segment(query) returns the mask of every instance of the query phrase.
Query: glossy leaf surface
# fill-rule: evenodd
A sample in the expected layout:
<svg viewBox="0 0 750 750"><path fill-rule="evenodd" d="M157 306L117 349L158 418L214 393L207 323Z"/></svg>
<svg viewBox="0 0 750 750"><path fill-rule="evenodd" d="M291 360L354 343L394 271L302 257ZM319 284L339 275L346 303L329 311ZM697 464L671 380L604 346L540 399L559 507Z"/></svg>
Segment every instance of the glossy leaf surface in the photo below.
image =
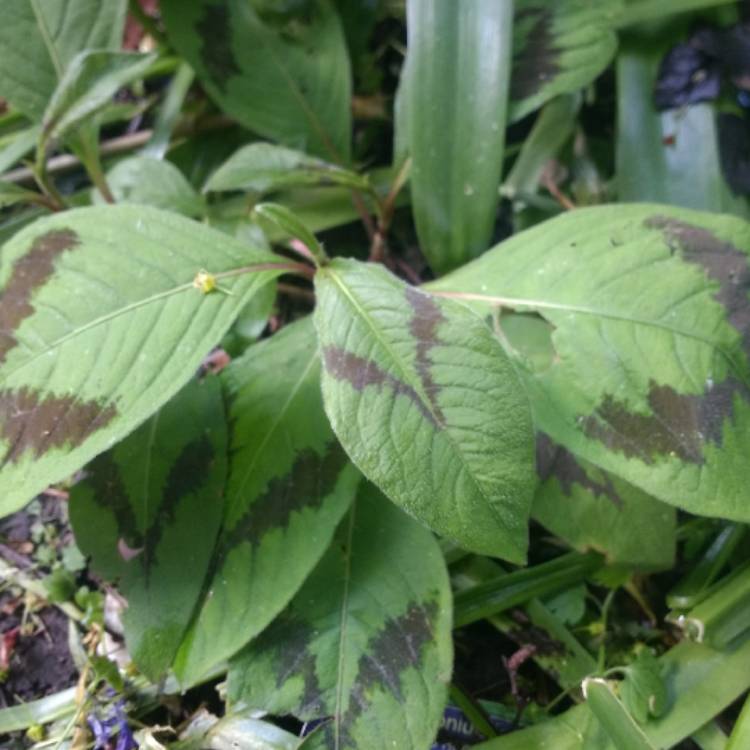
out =
<svg viewBox="0 0 750 750"><path fill-rule="evenodd" d="M555 353L549 362L531 360L518 350L538 427L570 451L623 478L661 500L698 513L748 521L750 509L746 496L750 409L748 362L750 319L748 252L750 248L750 225L736 218L644 204L594 208L574 211L512 238L431 288L459 291L485 303L537 310L553 327L550 340Z"/></svg>
<svg viewBox="0 0 750 750"><path fill-rule="evenodd" d="M164 0L161 8L171 40L190 64L209 93L227 113L262 136L317 155L343 162L348 161L351 124L350 105L351 85L348 55L340 21L330 1L321 0L309 6L308 24L300 24L261 16L251 3L241 0L184 2L180 0Z"/></svg>
<svg viewBox="0 0 750 750"><path fill-rule="evenodd" d="M193 381L121 443L89 464L85 480L74 487L70 503L71 520L81 552L91 557L94 570L111 581L116 581L128 604L123 616L127 647L138 668L156 682L170 666L200 596L222 516L227 463L227 428L218 378L210 376L202 382Z"/></svg>
<svg viewBox="0 0 750 750"><path fill-rule="evenodd" d="M121 206L72 210L37 221L7 241L0 254L0 481L3 487L0 513L11 513L52 482L59 481L133 430L181 388L252 296L280 272L275 268L229 276L220 282L232 295L217 291L205 294L192 284L201 268L215 274L236 270L254 264L275 263L277 258L181 217L142 206Z"/></svg>
<svg viewBox="0 0 750 750"><path fill-rule="evenodd" d="M229 701L278 714L291 713L305 720L333 716L300 745L309 750L338 747L342 750L365 750L378 747L398 747L407 750L424 750L434 738L442 715L452 663L450 587L442 555L432 535L397 509L369 484L364 486L329 550L284 614L233 662L228 676Z"/></svg>
<svg viewBox="0 0 750 750"><path fill-rule="evenodd" d="M381 267L337 258L316 275L317 304L315 319L323 360L323 393L327 413L340 441L359 468L396 503L428 526L466 548L520 562L525 559L528 513L535 482L531 423L528 402L513 367L486 325L464 306L409 287Z"/></svg>
<svg viewBox="0 0 750 750"><path fill-rule="evenodd" d="M33 121L41 121L49 100L75 55L85 48L105 49L120 48L127 4L126 0L3 0L0 30L0 95Z"/></svg>
<svg viewBox="0 0 750 750"><path fill-rule="evenodd" d="M411 187L414 215L422 251L435 273L443 273L478 255L488 248L494 225L505 138L505 122L511 59L513 3L509 0L476 0L468 5L438 0L409 0L407 5L408 53L408 83L405 89L408 147L412 158Z"/></svg>
<svg viewBox="0 0 750 750"><path fill-rule="evenodd" d="M216 550L207 595L179 653L175 669L183 682L190 685L208 669L235 653L262 630L284 608L325 551L339 521L352 501L360 478L336 440L324 414L320 389L320 365L312 322L309 318L288 326L272 338L250 348L245 355L232 363L221 375L227 395L230 426L230 455L226 510Z"/></svg>

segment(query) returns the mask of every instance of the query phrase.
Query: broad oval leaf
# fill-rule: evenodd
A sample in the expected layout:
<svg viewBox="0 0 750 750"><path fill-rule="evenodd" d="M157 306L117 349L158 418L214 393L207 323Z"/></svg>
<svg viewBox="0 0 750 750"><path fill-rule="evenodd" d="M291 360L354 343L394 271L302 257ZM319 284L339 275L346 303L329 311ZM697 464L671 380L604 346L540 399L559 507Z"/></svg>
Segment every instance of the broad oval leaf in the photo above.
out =
<svg viewBox="0 0 750 750"><path fill-rule="evenodd" d="M174 669L184 684L195 683L207 670L236 653L283 609L323 554L337 526L354 497L360 477L337 442L324 413L320 388L320 366L312 320L308 319L293 324L250 350L221 373L227 391L230 427L230 456L226 511L205 598L178 655Z"/></svg>
<svg viewBox="0 0 750 750"><path fill-rule="evenodd" d="M172 211L191 217L201 216L205 209L204 202L179 169L169 161L143 156L137 156L124 159L107 172L107 183L117 203L141 204ZM94 202L100 205L106 203L97 190L94 194Z"/></svg>
<svg viewBox="0 0 750 750"><path fill-rule="evenodd" d="M750 225L736 218L653 205L619 205L576 210L509 239L478 260L431 286L433 290L475 299L486 310L493 305L537 310L554 327L550 338L556 355L547 363L531 360L518 351L539 429L577 455L620 476L659 499L700 514L750 521L746 491L750 445L750 401L748 363L750 320L748 252L750 248Z"/></svg>
<svg viewBox="0 0 750 750"><path fill-rule="evenodd" d="M122 619L129 653L140 670L154 681L162 677L170 666L200 596L223 514L223 497L227 463L227 430L219 380L210 376L202 382L193 381L123 441L88 464L85 479L74 486L70 500L70 515L78 546L84 554L91 556L94 571L117 582L128 603Z"/></svg>
<svg viewBox="0 0 750 750"><path fill-rule="evenodd" d="M527 522L535 481L531 419L527 398L512 365L486 324L461 304L434 297L406 285L381 267L338 258L316 274L317 304L315 319L323 360L323 391L326 411L340 440L358 467L395 502L428 526L467 549L523 563L527 544Z"/></svg>
<svg viewBox="0 0 750 750"><path fill-rule="evenodd" d="M408 84L405 89L409 151L412 158L411 187L414 215L422 251L435 273L442 273L459 266L487 249L494 226L505 139L505 118L511 62L513 3L509 0L474 0L469 4L434 0L410 0L407 4L408 52Z"/></svg>
<svg viewBox="0 0 750 750"><path fill-rule="evenodd" d="M3 0L0 30L0 95L33 121L41 121L49 100L72 59L84 49L120 49L128 0Z"/></svg>
<svg viewBox="0 0 750 750"><path fill-rule="evenodd" d="M605 69L612 59L617 48L615 26L623 0L562 0L552 3L541 0L515 0L514 5L513 66L510 88L510 102L509 121L517 121L557 95L574 92L588 85Z"/></svg>
<svg viewBox="0 0 750 750"><path fill-rule="evenodd" d="M366 750L395 747L405 750L424 750L436 736L446 698L452 662L450 586L442 555L433 536L392 505L371 485L364 485L331 547L283 615L231 663L228 678L229 702L278 714L291 713L304 720L333 716L300 745L308 750L337 747L341 750Z"/></svg>
<svg viewBox="0 0 750 750"><path fill-rule="evenodd" d="M676 521L674 508L657 500L620 478L598 468L553 443L541 432L537 442L538 467L542 481L537 491L532 508L532 517L552 532L580 551L593 549L605 555L609 564L638 569L667 569L674 564L676 545Z"/></svg>
<svg viewBox="0 0 750 750"><path fill-rule="evenodd" d="M351 80L350 65L340 20L330 0L318 0L310 5L304 22L294 19L276 24L261 17L247 0L202 0L186 3L182 0L163 0L160 5L171 40L193 68L206 89L223 110L262 136L280 141L287 145L341 162L349 161L351 118L350 110Z"/></svg>
<svg viewBox="0 0 750 750"><path fill-rule="evenodd" d="M52 482L59 481L133 430L181 388L256 291L280 274L276 256L248 247L225 235L178 216L143 206L119 206L73 210L42 219L15 235L0 251L0 482L3 488L0 513L11 513ZM232 294L215 291L206 295L192 284L202 268L215 274L234 272L219 283ZM257 263L264 269L253 273L237 272Z"/></svg>
<svg viewBox="0 0 750 750"><path fill-rule="evenodd" d="M367 178L333 164L292 149L268 143L259 142L246 145L236 152L213 173L204 187L204 192L251 190L261 194L292 186L321 185L340 185L366 191L371 188Z"/></svg>

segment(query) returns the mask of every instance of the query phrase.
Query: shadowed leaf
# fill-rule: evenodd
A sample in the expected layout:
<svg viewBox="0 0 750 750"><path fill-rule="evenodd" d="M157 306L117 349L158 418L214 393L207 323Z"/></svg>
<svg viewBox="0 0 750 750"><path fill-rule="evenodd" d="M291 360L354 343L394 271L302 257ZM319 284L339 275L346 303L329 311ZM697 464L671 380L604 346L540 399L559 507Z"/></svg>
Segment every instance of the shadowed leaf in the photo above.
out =
<svg viewBox="0 0 750 750"><path fill-rule="evenodd" d="M537 491L532 508L532 517L573 547L581 551L593 549L606 555L609 563L644 569L663 569L673 565L675 552L675 512L673 508L658 501L619 478L593 466L553 443L542 432L537 439L538 468L541 474L542 483Z"/></svg>
<svg viewBox="0 0 750 750"><path fill-rule="evenodd" d="M604 0L594 3L583 0L567 0L563 2L551 3L540 0L517 0L514 4L513 61L510 94L510 121L516 121L559 94L569 93L585 87L605 69L614 55L617 45L617 40L613 25L620 4L619 0Z"/></svg>
<svg viewBox="0 0 750 750"><path fill-rule="evenodd" d="M99 573L119 583L119 589L129 603L123 618L127 646L136 664L151 680L158 680L170 666L202 590L222 516L227 465L227 430L219 383L213 376L202 382L192 381L172 400L111 451L101 455L88 466L86 479L74 487L70 503L71 519L79 548L92 558L92 566Z"/></svg>
<svg viewBox="0 0 750 750"><path fill-rule="evenodd" d="M320 389L320 368L313 326L309 318L288 326L269 340L250 348L245 356L233 362L222 374L229 402L230 438L230 460L226 512L214 555L207 594L181 648L174 668L184 683L191 684L213 665L231 656L267 626L292 597L321 556L354 495L359 478L334 436L323 411Z"/></svg>
<svg viewBox="0 0 750 750"><path fill-rule="evenodd" d="M0 30L0 95L33 121L41 121L49 100L74 56L84 49L120 49L128 0L44 0L38 3L27 0L3 0Z"/></svg>
<svg viewBox="0 0 750 750"><path fill-rule="evenodd" d="M351 86L349 61L340 21L329 0L322 0L311 5L303 23L295 22L279 26L260 16L252 5L244 0L201 0L187 4L179 0L162 0L161 8L171 40L193 68L206 89L224 111L259 134L301 150L341 162L348 160L351 122L350 107Z"/></svg>
<svg viewBox="0 0 750 750"><path fill-rule="evenodd" d="M301 747L355 749L397 746L406 750L423 750L435 736L442 712L451 665L449 584L442 557L432 536L387 502L371 485L365 485L331 547L283 615L235 659L230 669L228 686L230 701L279 714L291 713L305 720L334 716L303 742Z"/></svg>

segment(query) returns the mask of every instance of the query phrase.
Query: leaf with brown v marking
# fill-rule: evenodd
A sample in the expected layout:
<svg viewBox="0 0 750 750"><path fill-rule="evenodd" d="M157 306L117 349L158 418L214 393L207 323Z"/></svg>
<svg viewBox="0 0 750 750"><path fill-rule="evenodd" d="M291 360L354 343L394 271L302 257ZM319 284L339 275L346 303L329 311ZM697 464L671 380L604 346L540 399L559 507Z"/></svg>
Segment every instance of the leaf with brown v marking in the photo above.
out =
<svg viewBox="0 0 750 750"><path fill-rule="evenodd" d="M326 410L336 434L356 465L398 505L437 532L472 550L518 562L525 560L528 514L536 478L533 467L533 438L528 401L512 366L487 325L464 306L409 287L381 267L338 258L317 272L316 285L318 296L315 321L323 357L323 391Z"/></svg>

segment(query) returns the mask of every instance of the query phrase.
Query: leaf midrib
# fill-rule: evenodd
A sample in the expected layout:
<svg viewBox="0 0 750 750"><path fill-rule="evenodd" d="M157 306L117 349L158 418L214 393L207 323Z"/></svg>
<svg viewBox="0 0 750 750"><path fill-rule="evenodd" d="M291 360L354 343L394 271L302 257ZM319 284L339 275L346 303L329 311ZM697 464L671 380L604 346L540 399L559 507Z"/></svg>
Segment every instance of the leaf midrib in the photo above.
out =
<svg viewBox="0 0 750 750"><path fill-rule="evenodd" d="M431 402L426 396L422 388L421 381L416 388L414 382L408 375L408 370L405 364L395 353L387 342L380 334L379 329L366 311L352 295L341 278L333 269L328 269L328 272L349 302L362 317L375 337L396 364L403 380L413 388L420 398L423 404L433 417L436 424L440 424L440 421L435 413ZM508 535L507 541L512 540L512 535L500 512L494 505L467 463L458 443L451 433L447 424L443 431L453 448L453 452L478 494L497 521L499 525Z"/></svg>
<svg viewBox="0 0 750 750"><path fill-rule="evenodd" d="M284 419L291 405L296 398L312 367L316 362L318 358L317 350L314 351L302 373L292 388L285 402L282 406L273 422L265 434L260 444L255 450L254 454L251 460L248 464L241 480L236 494L240 496L254 470L256 465L263 454L270 439Z"/></svg>
<svg viewBox="0 0 750 750"><path fill-rule="evenodd" d="M650 327L698 342L714 350L723 356L736 375L750 388L750 380L746 373L728 349L720 343L681 328L657 321L609 312L591 307L544 301L535 299L510 297L469 292L435 289L432 293L436 296L457 300L474 301L492 306L509 308L517 311L523 308L539 311L548 310L588 315L594 318L603 318L638 326Z"/></svg>

